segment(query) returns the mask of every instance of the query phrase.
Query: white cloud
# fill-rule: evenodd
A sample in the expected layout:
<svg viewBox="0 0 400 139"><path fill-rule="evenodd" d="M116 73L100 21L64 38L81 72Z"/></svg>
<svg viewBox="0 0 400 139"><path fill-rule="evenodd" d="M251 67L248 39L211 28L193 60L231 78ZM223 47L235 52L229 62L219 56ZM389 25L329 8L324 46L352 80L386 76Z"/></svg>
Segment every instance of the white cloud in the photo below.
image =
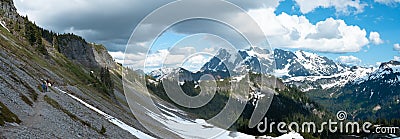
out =
<svg viewBox="0 0 400 139"><path fill-rule="evenodd" d="M188 70L192 71L196 71L200 70L201 67L212 58L209 56L200 55L196 55L192 57L191 57L184 62L182 67Z"/></svg>
<svg viewBox="0 0 400 139"><path fill-rule="evenodd" d="M168 51L170 52L170 53L174 55L185 55L192 54L196 52L196 48L192 47L174 47Z"/></svg>
<svg viewBox="0 0 400 139"><path fill-rule="evenodd" d="M342 20L337 20L332 18L328 18L313 25L305 16L290 15L283 13L275 15L271 9L258 9L256 10L250 10L249 13L259 24L268 37L269 40L272 47L306 49L321 52L343 53L344 52L358 52L365 46L369 44L366 31L358 26L352 25L348 25Z"/></svg>
<svg viewBox="0 0 400 139"><path fill-rule="evenodd" d="M117 52L109 52L109 53L113 58L114 59L119 60L123 60L124 58L124 53L119 51Z"/></svg>
<svg viewBox="0 0 400 139"><path fill-rule="evenodd" d="M394 56L394 60L396 61L400 61L400 56Z"/></svg>
<svg viewBox="0 0 400 139"><path fill-rule="evenodd" d="M148 53L149 54L139 53L133 53L113 52L109 52L110 54L116 61L124 64L124 66L128 66L137 69L142 69L146 65L146 72L159 68L163 67L179 67L183 64L189 69L198 69L210 59L210 57L200 55L190 56L196 53L195 47L177 47L176 49L166 50L168 49L163 49Z"/></svg>
<svg viewBox="0 0 400 139"><path fill-rule="evenodd" d="M395 47L393 49L396 51L400 51L400 44L397 43L397 44L392 45Z"/></svg>
<svg viewBox="0 0 400 139"><path fill-rule="evenodd" d="M216 51L214 47L210 47L212 48L204 48L203 52L212 53L217 53L214 51Z"/></svg>
<svg viewBox="0 0 400 139"><path fill-rule="evenodd" d="M304 14L311 12L318 8L335 8L336 12L339 13L349 14L352 13L358 13L363 12L365 6L367 6L367 4L364 4L359 1L361 0L295 0L298 5L299 5L300 9L300 11Z"/></svg>
<svg viewBox="0 0 400 139"><path fill-rule="evenodd" d="M102 42L110 44L110 40L118 40L118 44L126 44L126 40L131 32L133 25L135 25L146 15L156 8L168 2L157 3L158 1L141 2L125 0L121 2L115 2L115 0L100 2L91 2L94 0L82 1L75 1L61 0L56 2L47 0L40 0L38 1L16 1L19 8L20 13L29 14L29 17L45 27L59 31L74 32L85 37L88 41ZM256 20L269 39L273 47L292 48L307 49L322 52L334 52L338 53L345 52L356 52L369 43L365 30L357 26L348 25L342 20L336 20L330 17L313 25L305 16L290 15L283 13L277 15L274 13L276 8L279 4L279 0L274 0L266 2L244 2L237 0L232 0L232 2L246 9L251 16ZM358 0L322 0L316 1L296 0L302 12L307 13L319 7L326 8L333 7L339 12L361 12L365 5ZM256 28L247 24L248 20L243 20L247 15L232 12L234 13L221 13L221 17L231 17L232 22L241 24L245 30L244 32L256 32ZM178 33L184 33L188 34L197 30L205 31L203 27L184 26ZM163 19L159 19L160 22L148 25L147 32L151 32L161 27ZM149 41L148 36L144 35L140 43L145 43ZM125 45L121 45L119 49L110 47L113 51L122 51ZM124 19L120 22L113 22L117 19ZM71 16L66 17L61 15L67 14ZM109 12L103 13L106 8ZM227 32L223 28L221 32ZM126 17L135 17L133 19ZM191 7L184 7L189 9ZM117 44L111 43L115 46Z"/></svg>
<svg viewBox="0 0 400 139"><path fill-rule="evenodd" d="M337 62L338 61L341 63L351 65L357 65L361 63L361 60L358 58L354 56L340 56L337 58Z"/></svg>
<svg viewBox="0 0 400 139"><path fill-rule="evenodd" d="M307 37L307 38L314 39L319 39L323 38L328 39L339 39L343 36L340 36L340 31L339 29L340 23L336 21L331 18L330 18L324 22L318 22L316 25L316 32L312 33L310 33Z"/></svg>
<svg viewBox="0 0 400 139"><path fill-rule="evenodd" d="M387 5L393 5L397 3L400 3L400 0L374 0L374 2L375 2Z"/></svg>
<svg viewBox="0 0 400 139"><path fill-rule="evenodd" d="M369 39L372 44L378 45L384 43L382 39L380 38L380 34L377 32L370 32Z"/></svg>

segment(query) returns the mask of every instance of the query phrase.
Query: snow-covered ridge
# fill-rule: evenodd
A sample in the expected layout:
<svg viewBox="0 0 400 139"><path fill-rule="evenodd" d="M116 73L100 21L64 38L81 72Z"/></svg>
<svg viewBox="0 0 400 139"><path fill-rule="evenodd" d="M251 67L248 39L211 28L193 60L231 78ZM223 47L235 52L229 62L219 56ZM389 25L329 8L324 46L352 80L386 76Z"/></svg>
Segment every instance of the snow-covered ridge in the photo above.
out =
<svg viewBox="0 0 400 139"><path fill-rule="evenodd" d="M233 50L219 49L218 53L208 62L201 68L201 71L226 71L231 70L238 73L250 71L260 73L268 73L270 68L273 64L273 53L269 50L254 46L248 49L238 50Z"/></svg>
<svg viewBox="0 0 400 139"><path fill-rule="evenodd" d="M340 71L339 70L344 68L341 66L324 57L318 55L314 53L312 53L301 51L297 51L293 53L297 56L297 59L294 60L298 61L306 69L310 71L314 74L324 75L328 75L330 73L334 73L335 71L330 71L336 69L336 71ZM333 63L328 63L331 62Z"/></svg>
<svg viewBox="0 0 400 139"><path fill-rule="evenodd" d="M148 75L153 77L157 79L157 80L161 80L162 79L171 73L178 70L179 69L169 68L161 68L150 72L149 74L148 72Z"/></svg>
<svg viewBox="0 0 400 139"><path fill-rule="evenodd" d="M314 53L311 53L299 50L294 52L278 49L274 49L274 56L276 64L276 68L273 74L278 77L286 78L302 76L327 76L331 75L336 74L344 70L345 67L337 63L332 60L322 56L320 56Z"/></svg>
<svg viewBox="0 0 400 139"><path fill-rule="evenodd" d="M385 80L386 83L393 84L400 82L400 62L396 61L389 61L391 62L382 63L379 68L370 74L366 76L361 77L357 79L352 83L357 84L358 84L371 80L375 80L380 79ZM396 76L392 78L386 76L391 76L389 75L393 75Z"/></svg>
<svg viewBox="0 0 400 139"><path fill-rule="evenodd" d="M286 83L292 83L294 82L303 83L307 81L316 83L316 85L305 88L307 89L302 91L307 91L312 89L316 89L319 85L322 89L328 89L334 87L342 87L347 84L347 83L352 82L359 80L360 77L366 77L376 69L372 68L354 67L353 67L351 68L346 68L341 72L336 74L325 76L306 76L292 77L285 80L283 81Z"/></svg>

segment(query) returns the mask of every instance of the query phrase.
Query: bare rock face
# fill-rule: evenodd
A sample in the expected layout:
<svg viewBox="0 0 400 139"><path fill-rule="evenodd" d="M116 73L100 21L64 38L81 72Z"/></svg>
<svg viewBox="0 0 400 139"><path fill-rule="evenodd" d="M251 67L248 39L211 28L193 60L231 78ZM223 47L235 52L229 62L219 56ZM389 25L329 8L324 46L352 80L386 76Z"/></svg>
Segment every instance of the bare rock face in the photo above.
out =
<svg viewBox="0 0 400 139"><path fill-rule="evenodd" d="M116 69L117 67L117 65L111 56L108 52L106 48L102 45L92 43L88 44L91 46L95 57L96 62L102 67L108 67L110 69Z"/></svg>
<svg viewBox="0 0 400 139"><path fill-rule="evenodd" d="M63 35L60 35L58 38L59 48L59 52L63 54L70 60L76 63L78 63L84 66L91 69L96 68L99 66L97 62L96 61L94 53L92 48L83 38L76 36L72 34L67 34Z"/></svg>
<svg viewBox="0 0 400 139"><path fill-rule="evenodd" d="M0 3L0 7L3 11L3 16L1 17L0 18L7 18L12 20L16 20L18 17L18 13L17 15L16 9L13 5L13 1L11 0L2 0Z"/></svg>

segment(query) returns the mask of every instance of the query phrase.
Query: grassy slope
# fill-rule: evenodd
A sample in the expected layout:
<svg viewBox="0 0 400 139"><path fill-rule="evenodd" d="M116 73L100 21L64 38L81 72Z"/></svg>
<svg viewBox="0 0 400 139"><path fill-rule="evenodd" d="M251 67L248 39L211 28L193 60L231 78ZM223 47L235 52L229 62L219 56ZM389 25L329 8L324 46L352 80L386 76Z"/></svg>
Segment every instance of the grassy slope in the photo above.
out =
<svg viewBox="0 0 400 139"><path fill-rule="evenodd" d="M25 41L22 41L10 33L4 28L0 26L0 50L5 52L12 56L8 58L21 62L26 66L19 68L22 70L28 75L37 81L26 81L19 79L22 84L27 84L27 82L37 82L37 87L34 88L30 87L31 93L32 95L30 99L23 94L21 94L21 99L26 103L31 106L34 101L35 101L34 96L38 96L36 92L41 92L40 83L40 79L46 79L55 80L55 85L59 86L63 86L68 85L76 86L82 90L86 90L83 92L88 94L87 95L100 102L107 102L111 104L114 103L111 98L96 88L89 85L96 80L95 78L90 76L88 71L87 71L79 65L74 63L69 60L62 54L56 51L51 51L51 54L49 56L45 56L36 51L35 52L35 48ZM20 122L20 121L17 116L10 111L9 112L7 107L3 104L2 110L3 118L0 119L0 123L3 123L3 119L7 119L4 121L11 121L8 119L18 119L13 122ZM116 74L112 74L113 80L120 81L121 76ZM122 83L117 83L116 88L120 90L122 89ZM52 47L49 42L45 42L46 46L48 50ZM111 73L119 73L118 70L113 70L115 71ZM115 107L119 107L116 104Z"/></svg>

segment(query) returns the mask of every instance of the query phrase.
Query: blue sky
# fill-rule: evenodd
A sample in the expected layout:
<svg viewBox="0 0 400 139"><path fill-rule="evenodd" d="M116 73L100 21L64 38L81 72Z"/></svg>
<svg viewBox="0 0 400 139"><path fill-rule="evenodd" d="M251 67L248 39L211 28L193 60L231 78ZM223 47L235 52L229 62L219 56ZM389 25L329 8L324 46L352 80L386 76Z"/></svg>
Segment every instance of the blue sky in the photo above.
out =
<svg viewBox="0 0 400 139"><path fill-rule="evenodd" d="M256 21L267 36L271 47L295 51L300 50L314 52L334 60L353 65L370 66L375 66L377 62L384 62L394 59L400 59L400 25L400 0L370 0L366 1L354 0L264 0L245 1L239 0L227 0L242 8ZM14 0L18 12L22 15L28 15L29 19L43 27L61 33L72 33L83 36L87 41L105 44L111 55L118 61L122 62L126 65L140 65L145 62L140 57L149 57L148 61L159 62L169 54L168 50L176 43L180 47L179 51L215 53L224 43L214 37L194 36L186 38L188 36L210 30L224 38L233 33L220 25L205 23L196 24L192 22L167 29L156 41L150 54L144 55L140 53L132 54L133 59L123 61L126 45L132 32L142 19L155 10L173 0L160 1L156 0L111 0L107 1L89 0L74 1L66 0L37 0L33 1L21 0ZM237 22L246 26L248 21L242 18L241 13L232 12L218 13L223 17L227 17L233 22ZM189 53L179 53L171 64L180 64L189 57ZM160 27L164 19L172 15L164 15L157 23L149 24L148 33ZM143 37L141 42L134 42L139 46L152 44L152 38ZM210 2L207 11L211 14L218 14L210 8L215 5L209 0L204 3ZM193 7L187 6L177 10L178 12L191 11ZM204 61L210 57L198 56L191 61ZM237 41L234 38L227 41ZM231 42L234 46L238 42ZM161 66L155 63L154 67ZM195 38L203 40L198 42ZM248 32L252 33L251 27ZM394 50L397 43L398 48Z"/></svg>
<svg viewBox="0 0 400 139"><path fill-rule="evenodd" d="M348 56L352 55L361 59L360 65L367 66L374 65L378 62L383 62L393 60L394 56L399 56L400 54L399 52L394 50L393 45L400 42L400 9L399 4L394 3L388 5L371 1L365 1L365 3L369 5L365 7L363 12L355 14L337 13L334 8L318 8L311 12L306 14L302 14L299 9L298 5L294 2L290 0L286 0L280 4L275 13L285 12L289 14L296 15L305 15L309 19L311 23L316 23L329 17L336 19L342 19L348 24L352 25L356 25L368 31L374 31L379 32L381 38L385 43L377 45L370 44L369 46L365 47L359 52L343 53L336 54L336 53L317 53L324 56L328 57L332 59L336 59L340 56Z"/></svg>
<svg viewBox="0 0 400 139"><path fill-rule="evenodd" d="M311 49L283 47L271 45L274 48L284 49L293 51L300 50L310 51L329 58L336 61L351 65L369 66L379 66L379 62L386 62L395 59L396 56L399 56L399 51L394 50L394 45L400 43L400 16L394 13L400 13L400 9L396 3L389 4L379 3L372 1L359 3L364 4L362 11L358 11L349 7L348 11L339 11L334 7L324 8L318 7L309 12L305 13L301 11L299 6L295 1L287 0L281 2L274 12L275 15L286 14L290 15L305 16L311 24L315 25L319 22L324 21L328 18L332 18L335 20L342 20L349 26L356 26L366 31L365 37L369 39L370 33L375 31L379 36L380 42L374 43L370 39L368 44L359 47L361 49L353 52L336 52L315 50ZM168 49L172 47L174 43L182 39L187 35L174 32L175 31L166 31L156 42L153 46L153 53L160 49ZM185 41L185 43L181 43L181 45L191 46L199 43L192 39L192 41ZM204 46L200 48L207 47L208 46Z"/></svg>

